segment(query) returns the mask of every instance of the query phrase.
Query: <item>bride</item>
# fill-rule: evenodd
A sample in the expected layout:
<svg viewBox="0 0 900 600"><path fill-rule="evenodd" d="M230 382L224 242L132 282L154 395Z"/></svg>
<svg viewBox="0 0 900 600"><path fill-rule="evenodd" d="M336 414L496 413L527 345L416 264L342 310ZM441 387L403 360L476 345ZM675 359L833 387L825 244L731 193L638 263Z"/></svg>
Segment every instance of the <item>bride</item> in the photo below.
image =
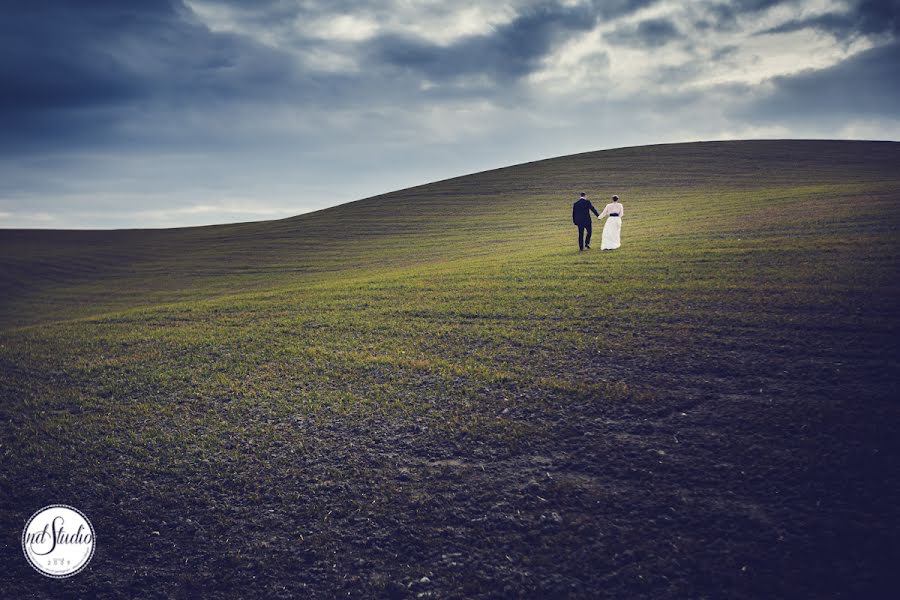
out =
<svg viewBox="0 0 900 600"><path fill-rule="evenodd" d="M622 223L622 217L624 209L617 196L615 194L612 198L612 203L608 203L597 219L601 219L605 216L608 217L602 232L601 250L610 250L619 248L621 244L620 236Z"/></svg>

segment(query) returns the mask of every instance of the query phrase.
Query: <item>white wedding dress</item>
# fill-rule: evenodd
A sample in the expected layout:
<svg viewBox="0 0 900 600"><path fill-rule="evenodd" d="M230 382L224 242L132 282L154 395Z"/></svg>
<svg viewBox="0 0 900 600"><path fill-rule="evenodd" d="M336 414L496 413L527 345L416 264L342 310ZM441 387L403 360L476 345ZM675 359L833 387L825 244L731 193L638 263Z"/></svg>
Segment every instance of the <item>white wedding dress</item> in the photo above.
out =
<svg viewBox="0 0 900 600"><path fill-rule="evenodd" d="M621 232L623 207L621 203L613 203L606 206L600 217L606 216L607 219L602 232L601 250L618 249L621 245Z"/></svg>

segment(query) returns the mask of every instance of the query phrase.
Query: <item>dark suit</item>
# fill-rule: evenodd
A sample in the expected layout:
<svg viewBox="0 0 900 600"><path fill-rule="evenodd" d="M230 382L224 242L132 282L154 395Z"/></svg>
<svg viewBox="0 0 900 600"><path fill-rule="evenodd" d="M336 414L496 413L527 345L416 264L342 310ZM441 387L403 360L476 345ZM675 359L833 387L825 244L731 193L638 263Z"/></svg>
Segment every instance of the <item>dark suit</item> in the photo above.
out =
<svg viewBox="0 0 900 600"><path fill-rule="evenodd" d="M592 233L592 221L590 212L599 217L599 213L586 198L581 198L573 204L573 223L578 226L578 234L579 248L583 250L585 246L589 246Z"/></svg>

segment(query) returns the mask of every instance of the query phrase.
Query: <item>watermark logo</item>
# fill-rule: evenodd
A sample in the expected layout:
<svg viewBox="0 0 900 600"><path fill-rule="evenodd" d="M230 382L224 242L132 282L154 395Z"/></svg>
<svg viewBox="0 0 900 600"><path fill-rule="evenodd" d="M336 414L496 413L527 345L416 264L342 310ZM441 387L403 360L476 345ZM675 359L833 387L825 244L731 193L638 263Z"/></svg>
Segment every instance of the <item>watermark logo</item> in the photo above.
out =
<svg viewBox="0 0 900 600"><path fill-rule="evenodd" d="M95 536L93 527L85 515L75 508L65 505L51 505L38 510L28 521L22 534L22 542L24 554L32 567L45 576L56 578L66 578L76 574L86 567L93 555L95 547Z"/></svg>

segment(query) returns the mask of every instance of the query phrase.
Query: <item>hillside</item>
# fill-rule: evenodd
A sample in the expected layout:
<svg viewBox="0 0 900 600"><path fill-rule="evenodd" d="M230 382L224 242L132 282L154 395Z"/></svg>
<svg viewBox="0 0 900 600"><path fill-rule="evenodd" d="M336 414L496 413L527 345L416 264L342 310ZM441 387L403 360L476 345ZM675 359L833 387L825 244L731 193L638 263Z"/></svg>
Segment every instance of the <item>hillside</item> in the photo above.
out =
<svg viewBox="0 0 900 600"><path fill-rule="evenodd" d="M529 249L552 253L570 249L569 205L582 189L599 202L616 192L625 200L636 219L629 219L629 240L635 250L638 242L661 234L675 240L691 235L697 218L702 219L705 233L750 231L755 235L798 224L836 223L853 212L855 199L872 191L877 197L862 199L868 208L897 189L897 143L798 141L749 141L679 144L611 150L551 159L442 181L279 221L164 230L75 231L0 230L0 287L5 290L0 312L0 327L94 314L109 310L318 281L336 271L362 273L375 268L384 269ZM741 223L740 216L757 219L779 215L760 231L757 221ZM803 214L809 208L821 212L817 215Z"/></svg>
<svg viewBox="0 0 900 600"><path fill-rule="evenodd" d="M880 597L892 583L900 465L896 438L900 277L900 142L748 141L647 146L562 157L438 182L279 221L168 230L100 231L0 231L0 522L15 533L40 506L61 501L85 511L98 531L98 551L89 569L64 583L43 579L14 557L0 573L1 596L170 597L488 597ZM626 206L622 250L578 252L569 211L579 190L600 201L615 192Z"/></svg>

